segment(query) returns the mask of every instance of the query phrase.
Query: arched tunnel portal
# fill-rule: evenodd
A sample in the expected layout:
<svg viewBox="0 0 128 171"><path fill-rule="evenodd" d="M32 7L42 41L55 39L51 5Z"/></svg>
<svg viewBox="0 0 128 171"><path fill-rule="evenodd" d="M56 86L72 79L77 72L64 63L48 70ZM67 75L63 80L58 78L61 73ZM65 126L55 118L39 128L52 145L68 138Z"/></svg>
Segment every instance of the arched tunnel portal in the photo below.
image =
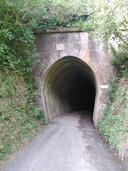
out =
<svg viewBox="0 0 128 171"><path fill-rule="evenodd" d="M69 56L68 57L64 57L59 60L52 65L47 71L43 79L42 94L43 102L43 106L45 114L46 119L49 120L61 114L74 111L88 111L88 113L92 115L94 110L94 106L97 88L96 81L94 74L91 68L83 61L78 58Z"/></svg>

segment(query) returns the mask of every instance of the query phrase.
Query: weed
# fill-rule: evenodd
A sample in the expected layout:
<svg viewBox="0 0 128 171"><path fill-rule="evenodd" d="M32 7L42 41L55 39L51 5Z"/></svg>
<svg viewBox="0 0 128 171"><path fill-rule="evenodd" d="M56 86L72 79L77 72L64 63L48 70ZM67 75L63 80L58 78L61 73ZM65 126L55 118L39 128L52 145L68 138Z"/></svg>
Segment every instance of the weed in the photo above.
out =
<svg viewBox="0 0 128 171"><path fill-rule="evenodd" d="M127 77L123 77L121 78L116 78L112 84L111 82L112 87L111 91L109 93L110 97L108 109L106 110L105 111L105 116L98 124L98 126L101 132L106 138L110 144L114 147L116 147L119 152L119 155L124 158L126 156L128 156L127 148L128 136L128 112L127 114L128 108L128 90Z"/></svg>
<svg viewBox="0 0 128 171"><path fill-rule="evenodd" d="M31 80L32 79L26 81L23 76L18 74L17 75L15 71L12 71L8 74L1 70L0 73L0 136L0 159L3 160L7 159L9 155L13 153L17 148L19 146L27 141L32 137L42 130L42 128L41 124L44 124L44 114L41 109L37 108L34 107L34 86L36 85L32 85Z"/></svg>

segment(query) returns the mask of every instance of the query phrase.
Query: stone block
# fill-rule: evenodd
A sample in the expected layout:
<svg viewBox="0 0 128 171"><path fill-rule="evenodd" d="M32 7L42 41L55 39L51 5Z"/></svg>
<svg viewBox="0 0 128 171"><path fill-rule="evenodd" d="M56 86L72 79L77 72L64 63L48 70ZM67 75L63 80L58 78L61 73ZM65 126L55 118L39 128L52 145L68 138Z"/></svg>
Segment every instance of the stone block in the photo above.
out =
<svg viewBox="0 0 128 171"><path fill-rule="evenodd" d="M102 47L98 46L95 40L93 40L91 36L87 33L79 32L75 32L71 33L58 33L44 34L40 34L36 36L36 42L37 50L39 54L40 63L34 67L34 73L36 77L36 81L38 85L38 90L36 91L36 95L38 98L37 104L40 106L42 105L45 110L47 114L47 118L50 119L54 116L60 115L60 112L65 112L71 110L71 106L66 103L66 96L63 103L59 101L58 97L54 97L53 93L51 91L56 89L64 85L63 91L61 92L63 95L68 91L71 84L65 85L65 80L70 78L70 76L77 74L77 68L73 73L72 70L73 65L78 67L77 62L71 61L69 59L69 63L64 61L60 67L56 67L53 71L52 77L48 78L48 82L55 77L54 83L55 85L49 85L49 87L45 88L46 97L42 95L43 101L41 104L41 91L44 87L42 89L42 81L45 74L51 66L53 66L56 61L60 60L65 57L71 56L79 59L82 64L80 70L81 73L85 72L88 72L88 79L91 75L92 77L89 67L93 70L98 85L96 85L97 89L97 97L96 101L97 101L94 113L94 121L96 125L99 120L103 117L103 110L106 106L108 99L107 89L102 88L101 85L108 84L108 80L115 78L116 71L113 66L109 64L109 60L111 57L111 53L107 53L103 51ZM65 66L65 70L62 74L58 72ZM69 71L68 78L64 75ZM88 66L84 71L84 67L88 65ZM69 70L68 66L72 66ZM63 76L64 80L60 80ZM58 83L59 87L55 87ZM86 65L81 62L85 62Z"/></svg>

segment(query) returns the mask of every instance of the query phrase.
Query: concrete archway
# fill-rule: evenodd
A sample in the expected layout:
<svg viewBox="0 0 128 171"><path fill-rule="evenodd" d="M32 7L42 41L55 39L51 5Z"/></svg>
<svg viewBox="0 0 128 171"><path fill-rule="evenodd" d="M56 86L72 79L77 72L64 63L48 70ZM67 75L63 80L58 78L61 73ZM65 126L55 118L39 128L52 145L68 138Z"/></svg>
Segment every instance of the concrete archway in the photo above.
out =
<svg viewBox="0 0 128 171"><path fill-rule="evenodd" d="M86 111L93 116L94 106L97 89L97 86L96 79L92 70L87 64L78 58L69 56L62 58L53 64L47 71L43 79L42 91L43 103L43 108L45 111L45 116L47 120L51 120L54 117L64 113L75 111L79 111L83 110Z"/></svg>
<svg viewBox="0 0 128 171"><path fill-rule="evenodd" d="M86 86L84 80L89 79L90 85L97 86L95 90L96 94L94 111L93 117L94 125L97 126L98 121L100 121L104 115L103 110L107 107L108 97L109 80L113 80L116 74L114 67L108 62L111 58L111 53L107 53L103 51L104 44L98 46L97 41L92 39L88 33L78 32L70 32L68 33L61 33L39 34L36 35L36 44L37 50L39 54L38 58L40 61L34 68L33 72L34 72L36 82L38 87L35 93L37 100L35 105L42 108L47 117L47 120L55 116L60 114L67 111L71 108L78 109L82 109L86 106L81 102L83 107L80 107L80 104L73 100L72 104L67 96L71 97L70 99L83 99L78 97L76 92L78 87L73 85L78 84ZM68 62L64 65L65 64L61 61L64 64L59 68L58 62L61 60L65 61L66 57L72 57L69 59L73 59L73 61ZM77 76L76 80L81 79L81 84L72 80L75 77L71 77L75 72ZM64 89L71 93L68 93L62 99L62 95L66 93ZM86 94L82 87L82 91L78 93L82 94ZM73 68L73 72L69 74L71 72L68 66ZM75 59L78 59L77 62L79 65L75 63ZM69 81L63 81L68 77ZM42 86L42 80L46 80L43 83L43 89ZM50 117L50 111L54 114ZM67 66L65 69L61 70L64 66ZM54 99L56 100L56 104L53 103ZM88 74L86 70L91 70ZM96 84L91 80L96 80ZM73 107L77 105L75 104L79 104L76 108ZM60 106L60 107L56 108L55 105ZM87 76L89 73L89 78L86 78ZM58 69L56 72L56 69L58 65ZM70 86L71 91L68 90ZM61 76L66 74L67 76ZM77 74L79 71L80 75ZM47 99L51 99L50 101ZM56 94L62 94L61 95Z"/></svg>

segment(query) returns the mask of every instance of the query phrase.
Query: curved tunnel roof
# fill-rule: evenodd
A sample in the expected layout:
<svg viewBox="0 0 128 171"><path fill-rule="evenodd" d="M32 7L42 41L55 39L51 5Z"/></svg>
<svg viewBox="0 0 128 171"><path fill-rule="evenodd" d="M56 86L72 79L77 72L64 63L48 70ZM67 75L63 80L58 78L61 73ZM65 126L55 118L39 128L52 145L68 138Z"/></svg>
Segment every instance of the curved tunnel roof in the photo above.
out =
<svg viewBox="0 0 128 171"><path fill-rule="evenodd" d="M68 56L61 59L56 62L49 68L44 77L43 82L42 92L45 99L45 108L48 110L44 112L48 115L46 117L48 120L57 115L75 110L93 110L95 98L96 88L96 81L93 72L89 66L81 60L75 57Z"/></svg>

